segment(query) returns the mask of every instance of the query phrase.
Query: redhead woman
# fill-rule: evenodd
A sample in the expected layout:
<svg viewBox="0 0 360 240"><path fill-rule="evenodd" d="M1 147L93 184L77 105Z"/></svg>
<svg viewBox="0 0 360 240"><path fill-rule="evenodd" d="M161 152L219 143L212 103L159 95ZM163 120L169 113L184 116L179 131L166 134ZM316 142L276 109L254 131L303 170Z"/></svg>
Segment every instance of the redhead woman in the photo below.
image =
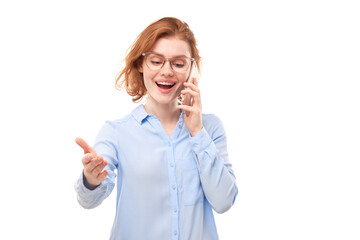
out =
<svg viewBox="0 0 360 240"><path fill-rule="evenodd" d="M95 208L112 192L116 182L117 189L116 204L116 213L111 233L110 239L131 240L160 240L164 239L201 240L214 240L218 238L213 212L222 213L228 210L233 205L238 192L234 173L228 157L226 135L221 120L214 115L202 113L201 97L197 78L190 77L192 71L196 71L196 66L200 66L200 58L194 35L187 24L175 18L163 18L149 25L138 37L129 50L125 60L126 65L116 79L116 83L119 88L125 88L135 103L146 97L146 103L138 106L127 116L119 120L107 121L97 135L94 145L90 147L81 137L76 139L77 144L85 151L82 160L84 168L75 186L79 203L85 208Z"/></svg>

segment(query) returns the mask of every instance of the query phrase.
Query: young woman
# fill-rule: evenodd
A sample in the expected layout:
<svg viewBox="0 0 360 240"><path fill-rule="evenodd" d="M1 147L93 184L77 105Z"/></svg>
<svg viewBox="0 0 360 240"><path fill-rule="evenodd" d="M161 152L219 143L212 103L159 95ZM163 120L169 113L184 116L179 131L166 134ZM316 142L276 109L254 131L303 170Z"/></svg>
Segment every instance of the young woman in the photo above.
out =
<svg viewBox="0 0 360 240"><path fill-rule="evenodd" d="M117 180L116 214L110 239L149 239L160 240L164 239L205 240L218 239L212 208L219 213L225 212L233 205L238 191L232 169L228 157L225 131L219 118L214 115L202 113L201 99L197 79L188 79L195 64L200 67L200 58L194 36L187 24L175 18L163 18L149 25L137 38L126 57L126 66L117 78L117 86L124 86L135 102L146 96L146 103L137 107L127 116L119 120L107 121L99 133L92 148L81 138L76 139L77 144L85 150L82 160L84 169L75 186L80 204L85 208L93 208L99 205L112 191ZM185 97L188 99L185 104L180 101Z"/></svg>

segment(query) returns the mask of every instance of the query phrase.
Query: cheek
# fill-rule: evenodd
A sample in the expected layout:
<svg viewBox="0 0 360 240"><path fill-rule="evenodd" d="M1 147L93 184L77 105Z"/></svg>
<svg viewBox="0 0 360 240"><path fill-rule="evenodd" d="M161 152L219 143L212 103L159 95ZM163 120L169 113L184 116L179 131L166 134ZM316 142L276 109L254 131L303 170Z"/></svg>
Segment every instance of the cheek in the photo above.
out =
<svg viewBox="0 0 360 240"><path fill-rule="evenodd" d="M178 79L181 84L182 84L187 81L188 78L190 73L186 73L188 74L183 74L178 76Z"/></svg>
<svg viewBox="0 0 360 240"><path fill-rule="evenodd" d="M186 83L188 74L185 75L185 74L182 76L178 76L179 86L177 92L180 93L181 91L181 90L185 89L185 86L183 85L185 81Z"/></svg>
<svg viewBox="0 0 360 240"><path fill-rule="evenodd" d="M145 86L151 83L153 78L153 74L145 69L144 69L143 73L143 77Z"/></svg>

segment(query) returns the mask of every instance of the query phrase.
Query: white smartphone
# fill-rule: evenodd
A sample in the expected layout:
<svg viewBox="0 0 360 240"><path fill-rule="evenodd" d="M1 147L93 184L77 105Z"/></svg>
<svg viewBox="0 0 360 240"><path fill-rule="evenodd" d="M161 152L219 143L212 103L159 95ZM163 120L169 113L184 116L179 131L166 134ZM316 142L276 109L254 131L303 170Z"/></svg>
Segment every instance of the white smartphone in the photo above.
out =
<svg viewBox="0 0 360 240"><path fill-rule="evenodd" d="M192 67L190 75L187 81L191 83L193 82L193 78L196 78L198 81L199 75L199 74L196 62L194 60L194 63Z"/></svg>
<svg viewBox="0 0 360 240"><path fill-rule="evenodd" d="M196 63L195 61L194 63L191 70L190 74L186 82L193 83L193 79L196 78L198 81L199 79L199 74L198 69ZM189 94L185 94L183 97L182 105L191 105L192 103L192 99L190 95Z"/></svg>

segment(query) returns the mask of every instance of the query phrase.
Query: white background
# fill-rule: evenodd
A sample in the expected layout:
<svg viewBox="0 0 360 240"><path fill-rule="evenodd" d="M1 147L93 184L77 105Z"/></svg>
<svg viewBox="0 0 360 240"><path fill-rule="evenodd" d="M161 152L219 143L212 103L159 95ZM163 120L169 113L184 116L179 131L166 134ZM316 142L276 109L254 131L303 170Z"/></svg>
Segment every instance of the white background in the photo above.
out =
<svg viewBox="0 0 360 240"><path fill-rule="evenodd" d="M202 93L203 112L216 114L223 120L228 136L228 149L237 179L239 193L233 208L221 215L215 214L220 239L252 240L275 239L360 239L360 126L360 73L360 10L355 1L322 1L318 0L286 1L196 1L0 1L0 90L1 122L0 126L1 182L0 214L1 222L0 239L108 239L115 212L115 192L96 209L84 210L78 205L73 185L81 171L82 150L73 141L79 135L91 144L104 121L123 117L136 107L126 92L114 90L114 81L127 49L141 31L153 21L166 16L174 16L186 21L194 31L203 61L203 73L200 85Z"/></svg>

